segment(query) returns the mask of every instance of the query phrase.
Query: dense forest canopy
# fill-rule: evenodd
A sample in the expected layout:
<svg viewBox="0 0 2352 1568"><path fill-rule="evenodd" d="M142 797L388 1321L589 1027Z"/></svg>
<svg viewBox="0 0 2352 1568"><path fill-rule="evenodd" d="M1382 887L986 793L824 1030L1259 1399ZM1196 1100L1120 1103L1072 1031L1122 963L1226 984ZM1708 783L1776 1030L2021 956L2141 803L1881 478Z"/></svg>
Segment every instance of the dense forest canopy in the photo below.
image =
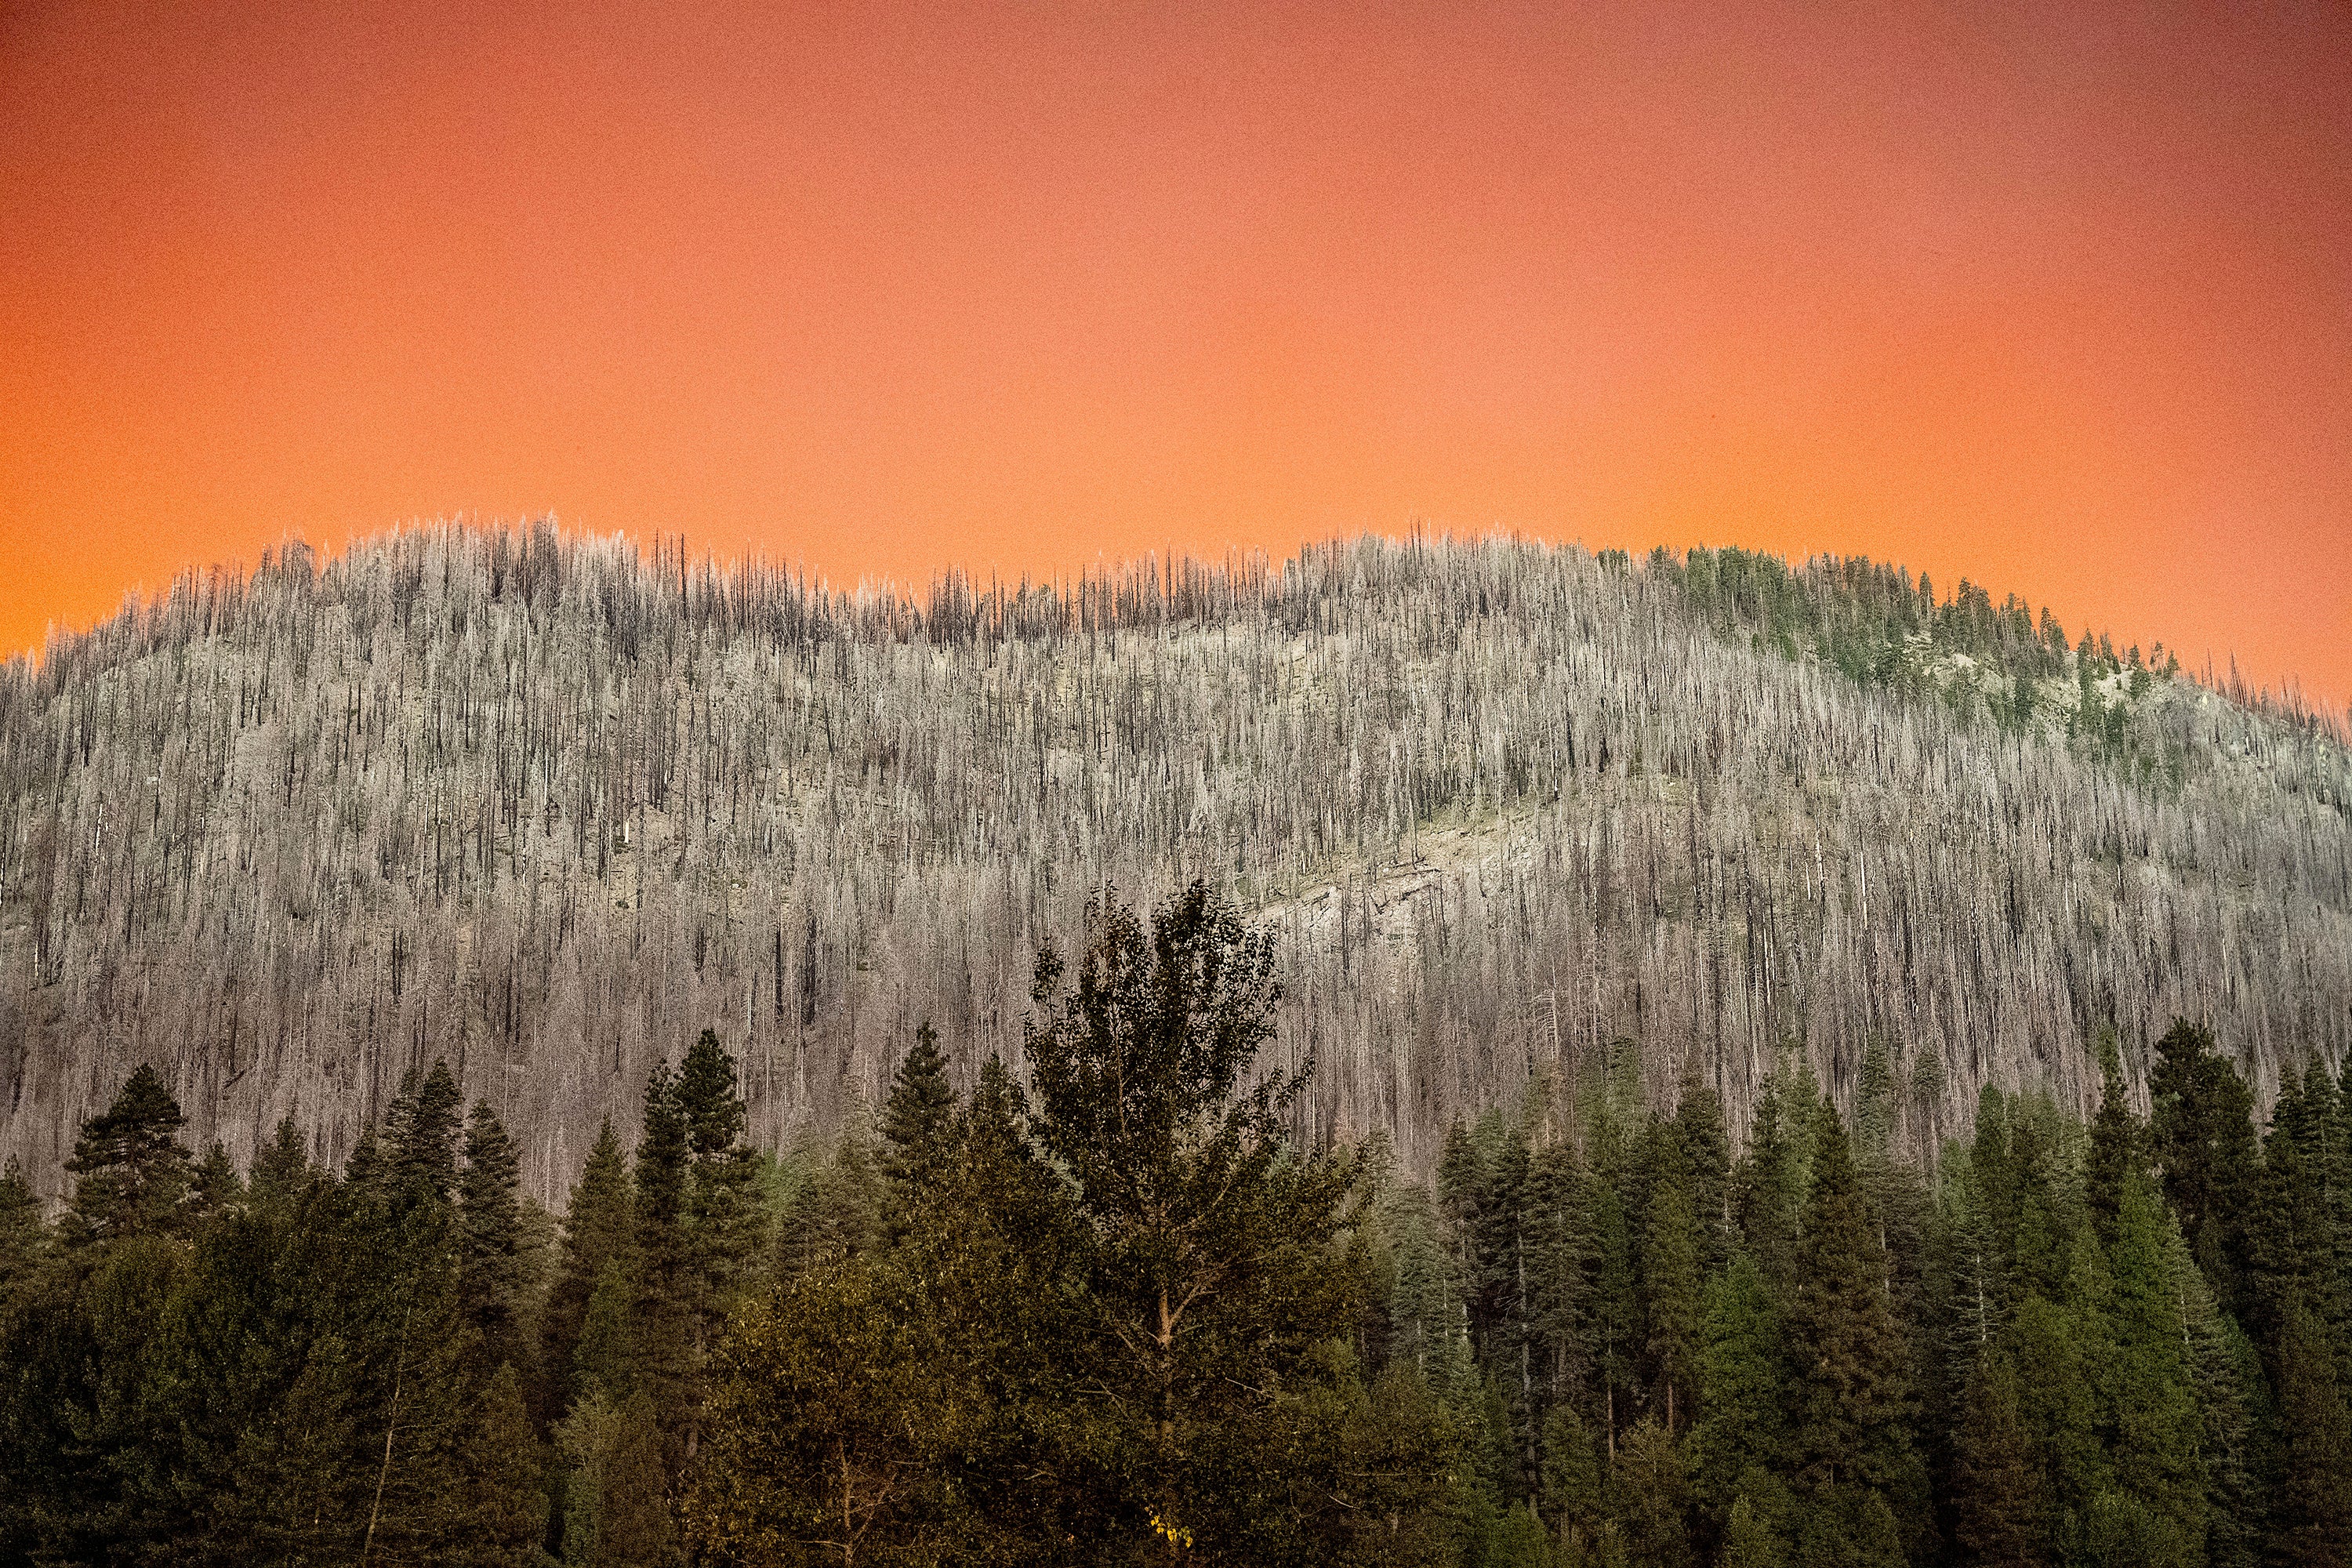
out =
<svg viewBox="0 0 2352 1568"><path fill-rule="evenodd" d="M2099 1082L2087 1041L2116 1028L2129 1094L2146 1105L2155 1042L2177 1014L2210 1023L2264 1106L2301 1062L2341 1063L2352 1040L2352 775L2339 724L2183 676L2169 658L2082 635L1967 583L1946 594L1895 567L1699 550L1638 560L1507 540L1337 542L1284 562L1151 563L1050 585L941 581L925 596L833 593L786 572L528 530L434 526L364 542L325 564L291 544L250 574L214 571L0 671L0 1146L50 1198L65 1192L73 1128L150 1062L201 1140L247 1163L290 1114L314 1159L340 1168L409 1075L439 1059L509 1131L528 1193L557 1204L607 1119L634 1141L646 1072L711 1028L740 1063L751 1143L782 1148L876 1104L915 1025L935 1024L961 1092L991 1056L1028 1080L1020 1018L1034 953L1104 883L1141 898L1206 876L1280 935L1280 1056L1321 1068L1286 1112L1302 1137L1388 1133L1405 1170L1433 1169L1449 1126L1546 1077L1580 1086L1629 1037L1654 1102L1696 1072L1739 1132L1789 1041L1842 1105L1874 1045L1893 1063L1900 1144L1918 1152L1965 1128L1979 1086L2034 1087L2087 1110Z"/></svg>
<svg viewBox="0 0 2352 1568"><path fill-rule="evenodd" d="M1381 1132L1344 1142L1293 1137L1287 1114L1313 1073L1280 1066L1273 934L1198 884L1145 915L1100 898L1071 952L1043 943L1022 1023L1033 1087L992 1056L961 1075L934 1029L907 1041L878 1112L774 1161L750 1148L737 1062L710 1032L642 1081L634 1150L604 1126L551 1236L492 1107L465 1102L445 1062L408 1075L340 1174L315 1163L289 1120L242 1174L217 1143L200 1160L158 1075L142 1067L79 1133L71 1204L50 1224L13 1165L0 1174L0 1561L56 1563L877 1564L1429 1564L1433 1568L2341 1567L2352 1546L2352 1080L2290 1068L2267 1117L2210 1033L2175 1021L2156 1045L2147 1115L2134 1110L2111 1036L2088 1125L2042 1092L1981 1091L1969 1131L1922 1163L1898 1148L1900 1086L1884 1048L1866 1052L1849 1112L1830 1104L1796 1051L1777 1059L1736 1156L1718 1095L1694 1071L1654 1104L1629 1042L1573 1093L1540 1077L1510 1104L1449 1125L1432 1181L1405 1179Z"/></svg>

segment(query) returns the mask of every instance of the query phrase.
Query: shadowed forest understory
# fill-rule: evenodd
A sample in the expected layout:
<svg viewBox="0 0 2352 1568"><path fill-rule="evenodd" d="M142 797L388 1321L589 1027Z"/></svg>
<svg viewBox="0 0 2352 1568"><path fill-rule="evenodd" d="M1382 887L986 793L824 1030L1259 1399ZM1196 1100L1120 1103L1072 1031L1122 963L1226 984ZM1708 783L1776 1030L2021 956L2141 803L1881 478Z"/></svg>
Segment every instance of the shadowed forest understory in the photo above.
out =
<svg viewBox="0 0 2352 1568"><path fill-rule="evenodd" d="M1743 1121L1695 1071L1663 1102L1646 1090L1634 1042L1446 1133L1431 1183L1403 1180L1385 1137L1301 1139L1293 1114L1315 1064L1269 1047L1281 1013L1276 935L1199 885L1144 915L1097 899L1071 961L1048 942L1033 969L1021 1074L925 1026L906 1043L877 1114L776 1158L751 1147L740 1064L713 1032L646 1078L633 1150L606 1124L555 1221L524 1193L508 1130L438 1062L409 1077L338 1173L289 1120L242 1172L219 1144L197 1155L163 1079L142 1067L80 1128L68 1200L52 1218L14 1167L0 1181L0 1561L47 1563L1145 1563L2343 1565L2352 1552L2352 1085L2313 1065L2284 1069L2268 1113L2205 1029L2176 1022L2144 1064L2148 1115L2137 1115L2111 1037L2097 1114L2086 1123L2044 1094L1983 1090L1969 1130L1919 1159L1895 1137L1896 1076L1884 1048L1867 1053L1843 1116L1794 1053L1766 1075Z"/></svg>

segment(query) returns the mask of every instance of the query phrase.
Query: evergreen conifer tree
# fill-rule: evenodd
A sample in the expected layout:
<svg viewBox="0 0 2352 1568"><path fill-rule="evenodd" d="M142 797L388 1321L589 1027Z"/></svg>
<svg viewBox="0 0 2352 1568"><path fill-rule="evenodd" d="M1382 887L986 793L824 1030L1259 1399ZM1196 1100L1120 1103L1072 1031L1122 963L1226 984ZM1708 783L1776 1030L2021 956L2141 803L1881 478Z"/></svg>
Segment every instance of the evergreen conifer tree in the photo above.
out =
<svg viewBox="0 0 2352 1568"><path fill-rule="evenodd" d="M1682 1447L1655 1417L1645 1417L1626 1434L1610 1479L1612 1509L1629 1562L1656 1568L1694 1568L1696 1561L1688 1530L1686 1459Z"/></svg>
<svg viewBox="0 0 2352 1568"><path fill-rule="evenodd" d="M1888 1306L1886 1286L1889 1266L1855 1173L1850 1142L1833 1110L1824 1103L1816 1122L1812 1182L1799 1252L1798 1286L1789 1326L1797 1394L1792 1480L1809 1517L1799 1556L1807 1563L1877 1557L1883 1543L1879 1514L1915 1503L1925 1486L1908 1426L1910 1405L1905 1343Z"/></svg>
<svg viewBox="0 0 2352 1568"><path fill-rule="evenodd" d="M244 1201L247 1189L223 1143L215 1140L202 1161L195 1165L190 1178L186 1220L197 1224Z"/></svg>
<svg viewBox="0 0 2352 1568"><path fill-rule="evenodd" d="M2112 1236L2126 1181L2141 1168L2144 1131L2128 1105L2116 1037L2112 1027L2103 1030L2097 1042L2102 1078L2102 1099L2091 1128L2089 1155L2084 1177L2086 1205L2103 1239Z"/></svg>
<svg viewBox="0 0 2352 1568"><path fill-rule="evenodd" d="M542 1313L543 1421L560 1417L572 1401L573 1371L592 1298L609 1270L616 1276L625 1300L634 1308L637 1255L634 1199L627 1164L618 1140L607 1120L589 1154L581 1177L571 1192L562 1230L560 1263Z"/></svg>
<svg viewBox="0 0 2352 1568"><path fill-rule="evenodd" d="M678 1073L663 1062L651 1070L645 1093L644 1122L635 1159L637 1283L634 1339L639 1390L649 1398L664 1434L681 1431L693 1400L696 1268L686 1219L691 1162L690 1131Z"/></svg>
<svg viewBox="0 0 2352 1568"><path fill-rule="evenodd" d="M85 1121L66 1169L77 1177L73 1195L58 1234L72 1247L141 1235L172 1232L182 1225L192 1175L190 1154L177 1138L185 1118L151 1065L142 1064L131 1076L106 1111Z"/></svg>
<svg viewBox="0 0 2352 1568"><path fill-rule="evenodd" d="M947 1058L939 1048L937 1033L927 1020L918 1027L915 1043L898 1067L882 1111L878 1129L886 1144L885 1171L893 1181L904 1184L922 1181L947 1155L955 1116L956 1094L948 1080Z"/></svg>
<svg viewBox="0 0 2352 1568"><path fill-rule="evenodd" d="M8 1299L19 1282L28 1277L48 1237L40 1201L24 1179L18 1162L12 1156L0 1170L0 1317L5 1317Z"/></svg>
<svg viewBox="0 0 2352 1568"><path fill-rule="evenodd" d="M1244 1444L1282 1379L1305 1373L1308 1348L1341 1331L1353 1314L1344 1286L1321 1256L1345 1220L1356 1178L1352 1164L1336 1155L1290 1152L1283 1122L1306 1075L1249 1080L1278 995L1271 938L1244 929L1237 912L1198 882L1156 913L1149 932L1132 911L1106 897L1095 904L1074 991L1063 991L1063 963L1050 943L1039 952L1033 994L1040 1014L1024 1026L1039 1142L1066 1170L1089 1239L1095 1292L1109 1332L1104 1350L1118 1357L1141 1493L1135 1505L1170 1529L1188 1530L1214 1512L1227 1479L1192 1468L1186 1457L1203 1435L1223 1446Z"/></svg>
<svg viewBox="0 0 2352 1568"><path fill-rule="evenodd" d="M2210 1032L2178 1018L2158 1044L2158 1060L2151 1076L2152 1111L2148 1143L2165 1193L2193 1253L2224 1307L2235 1310L2243 1304L2244 1219L2260 1164L2254 1136L2252 1094L2231 1064L2214 1051Z"/></svg>
<svg viewBox="0 0 2352 1568"><path fill-rule="evenodd" d="M2339 1568L2352 1558L2352 1415L2326 1341L2325 1327L2291 1288L2277 1310L2280 1324L2274 1363L2283 1454L2273 1500L2266 1560L2278 1568Z"/></svg>
<svg viewBox="0 0 2352 1568"><path fill-rule="evenodd" d="M1642 1258L1647 1327L1646 1351L1654 1372L1658 1408L1669 1436L1675 1436L1693 1409L1701 1351L1701 1238L1693 1212L1686 1171L1672 1169L1654 1186L1647 1212Z"/></svg>
<svg viewBox="0 0 2352 1568"><path fill-rule="evenodd" d="M2167 1259L2168 1219L2147 1179L2135 1173L2126 1175L2108 1258L2103 1399L2114 1487L2130 1507L2133 1536L2147 1542L2147 1554L2155 1562L2183 1564L2206 1561L2207 1480L2190 1342Z"/></svg>
<svg viewBox="0 0 2352 1568"><path fill-rule="evenodd" d="M1957 1539L1969 1563L1986 1568L2043 1568L2048 1563L2045 1527L2040 1516L2041 1482L2029 1463L2027 1435L2020 1411L2015 1369L2005 1354L1996 1348L1975 1355L1962 1398L1962 1423L1954 1444L1953 1501Z"/></svg>
<svg viewBox="0 0 2352 1568"><path fill-rule="evenodd" d="M383 1167L376 1178L400 1205L430 1202L446 1205L454 1200L458 1176L457 1159L462 1097L445 1060L437 1059L421 1078L412 1070L385 1114L383 1144Z"/></svg>
<svg viewBox="0 0 2352 1568"><path fill-rule="evenodd" d="M310 1160L307 1139L290 1113L280 1120L270 1142L259 1149L250 1172L248 1187L254 1201L263 1204L288 1204L304 1194L317 1173Z"/></svg>
<svg viewBox="0 0 2352 1568"><path fill-rule="evenodd" d="M1706 1288L1700 1381L1706 1397L1692 1437L1694 1488L1699 1506L1727 1529L1727 1513L1751 1471L1774 1472L1783 1468L1789 1445L1789 1384L1780 1310L1762 1269L1743 1251Z"/></svg>
<svg viewBox="0 0 2352 1568"><path fill-rule="evenodd" d="M474 1568L531 1568L542 1559L550 1508L536 1463L538 1445L523 1402L521 1380L511 1363L502 1363L492 1375L475 1405L460 1457L463 1502L454 1536L452 1561Z"/></svg>
<svg viewBox="0 0 2352 1568"><path fill-rule="evenodd" d="M693 1266L692 1289L698 1345L707 1345L749 1272L766 1223L757 1187L758 1160L745 1140L749 1110L739 1089L737 1065L712 1030L705 1029L687 1054L677 1082L678 1106L687 1124L689 1167L685 1215Z"/></svg>
<svg viewBox="0 0 2352 1568"><path fill-rule="evenodd" d="M490 1368L522 1360L520 1327L525 1265L520 1210L519 1162L503 1126L486 1102L478 1101L467 1119L464 1137L464 1169L459 1182L457 1234L460 1312L466 1324L478 1338L482 1365Z"/></svg>

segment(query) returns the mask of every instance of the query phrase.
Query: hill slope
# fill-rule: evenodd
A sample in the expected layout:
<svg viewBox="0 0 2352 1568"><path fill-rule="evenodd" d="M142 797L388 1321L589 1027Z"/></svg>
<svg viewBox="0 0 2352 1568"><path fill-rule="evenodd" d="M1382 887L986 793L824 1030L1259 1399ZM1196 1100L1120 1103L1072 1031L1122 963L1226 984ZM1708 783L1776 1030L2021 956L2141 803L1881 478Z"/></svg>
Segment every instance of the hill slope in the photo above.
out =
<svg viewBox="0 0 2352 1568"><path fill-rule="evenodd" d="M926 602L837 595L760 567L728 571L614 542L436 527L365 542L321 571L295 545L248 578L215 572L0 673L0 1145L52 1191L76 1126L140 1059L164 1070L201 1134L243 1156L287 1112L339 1160L413 1065L444 1056L508 1117L536 1191L559 1196L606 1113L630 1133L646 1068L714 1026L743 1060L757 1138L772 1143L831 1123L877 1090L920 1018L936 1019L967 1078L992 1049L1018 1062L1031 956L1108 879L1134 898L1206 876L1283 927L1288 977L1279 1051L1318 1056L1310 1113L1322 1131L1391 1128L1409 1163L1426 1163L1450 1118L1546 1073L1571 1081L1631 1036L1655 1090L1689 1066L1715 1076L1736 1119L1781 1041L1799 1039L1832 1089L1849 1085L1869 1040L1893 1052L1912 1141L1962 1123L1987 1079L2087 1091L2086 1035L2112 1021L2132 1052L2177 1012L2210 1019L2268 1092L2282 1066L2352 1046L2352 767L2334 733L2111 656L1969 588L1942 601L1898 571L1825 561L1798 572L1737 552L1636 562L1506 542L1341 544L1281 564L1145 567L1053 590L938 585Z"/></svg>

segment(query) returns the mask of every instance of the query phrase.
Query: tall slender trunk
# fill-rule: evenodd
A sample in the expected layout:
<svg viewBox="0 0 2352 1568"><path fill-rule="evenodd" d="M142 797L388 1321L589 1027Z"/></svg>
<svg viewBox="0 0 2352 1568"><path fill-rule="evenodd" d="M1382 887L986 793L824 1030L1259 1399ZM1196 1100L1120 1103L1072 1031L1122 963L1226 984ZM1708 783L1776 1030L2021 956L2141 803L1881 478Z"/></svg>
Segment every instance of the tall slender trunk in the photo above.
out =
<svg viewBox="0 0 2352 1568"><path fill-rule="evenodd" d="M399 1350L396 1355L394 1379L388 1415L383 1450L359 1562L363 1568L368 1559L380 1518L381 1505L393 1454L398 1411L403 1387L407 1334L413 1306L413 1298L410 1305L404 1308Z"/></svg>

